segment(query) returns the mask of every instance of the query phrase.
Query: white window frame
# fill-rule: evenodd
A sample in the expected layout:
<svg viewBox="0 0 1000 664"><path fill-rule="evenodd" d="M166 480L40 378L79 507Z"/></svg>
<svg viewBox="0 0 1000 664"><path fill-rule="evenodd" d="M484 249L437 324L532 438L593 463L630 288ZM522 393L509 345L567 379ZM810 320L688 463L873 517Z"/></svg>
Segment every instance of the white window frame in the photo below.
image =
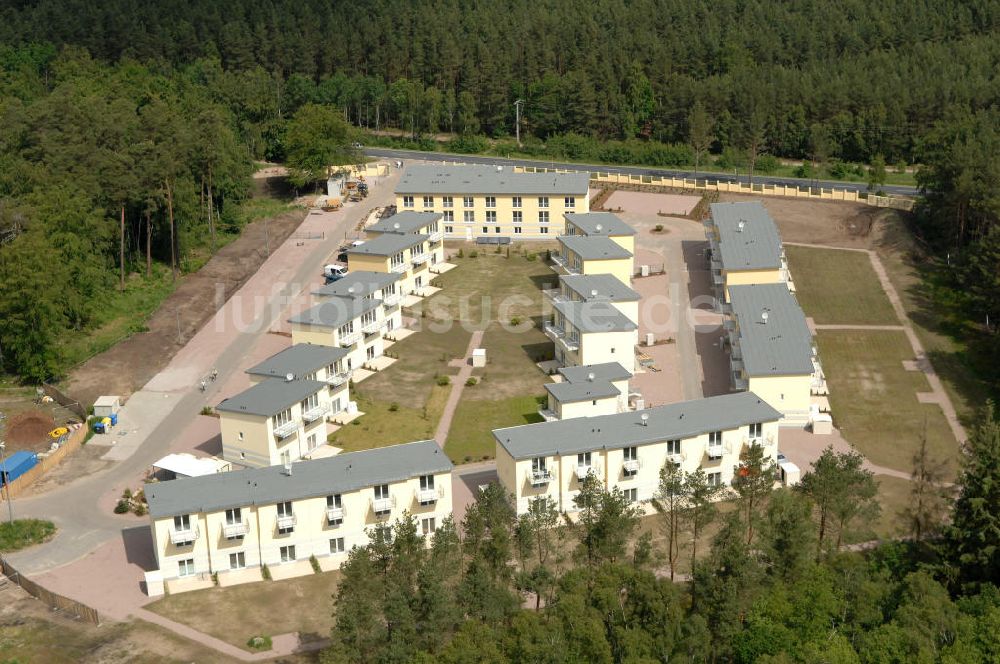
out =
<svg viewBox="0 0 1000 664"><path fill-rule="evenodd" d="M408 196L404 195L403 198L403 208L414 208L414 198L412 195Z"/></svg>
<svg viewBox="0 0 1000 664"><path fill-rule="evenodd" d="M470 208L474 206L474 198L471 196L463 196L463 208Z"/></svg>
<svg viewBox="0 0 1000 664"><path fill-rule="evenodd" d="M475 214L474 210L465 210L463 214L463 221L466 223L475 223Z"/></svg>
<svg viewBox="0 0 1000 664"><path fill-rule="evenodd" d="M575 196L565 196L564 199L564 207L569 208L575 208Z"/></svg>
<svg viewBox="0 0 1000 664"><path fill-rule="evenodd" d="M485 208L496 208L496 196L485 196Z"/></svg>
<svg viewBox="0 0 1000 664"><path fill-rule="evenodd" d="M292 544L280 546L279 551L280 561L283 563L295 562L297 560L296 555L296 545Z"/></svg>
<svg viewBox="0 0 1000 664"><path fill-rule="evenodd" d="M426 208L433 208L434 204L434 196L425 195L423 198L423 206L426 210Z"/></svg>
<svg viewBox="0 0 1000 664"><path fill-rule="evenodd" d="M522 206L522 197L520 196L513 196L512 199L512 208L521 208Z"/></svg>
<svg viewBox="0 0 1000 664"><path fill-rule="evenodd" d="M549 214L549 210L539 210L538 215L538 222L541 224L548 224L550 220Z"/></svg>
<svg viewBox="0 0 1000 664"><path fill-rule="evenodd" d="M428 536L433 535L436 531L436 517L426 517L421 519L421 534L424 536Z"/></svg>
<svg viewBox="0 0 1000 664"><path fill-rule="evenodd" d="M447 223L448 222L454 222L454 210L445 210L443 213L443 221Z"/></svg>
<svg viewBox="0 0 1000 664"><path fill-rule="evenodd" d="M186 558L178 561L178 577L185 577L194 576L196 573L194 558Z"/></svg>
<svg viewBox="0 0 1000 664"><path fill-rule="evenodd" d="M549 196L539 196L537 200L539 208L549 208Z"/></svg>
<svg viewBox="0 0 1000 664"><path fill-rule="evenodd" d="M340 554L344 553L346 549L345 545L345 541L344 537L338 537L336 538L330 538L329 543L329 552L333 555Z"/></svg>
<svg viewBox="0 0 1000 664"><path fill-rule="evenodd" d="M442 206L445 208L453 208L453 196L444 196L442 199Z"/></svg>
<svg viewBox="0 0 1000 664"><path fill-rule="evenodd" d="M230 553L229 556L230 570L244 569L246 567L245 552L240 551L238 552Z"/></svg>
<svg viewBox="0 0 1000 664"><path fill-rule="evenodd" d="M497 212L494 210L487 210L486 213L486 223L493 223L493 224L497 223Z"/></svg>

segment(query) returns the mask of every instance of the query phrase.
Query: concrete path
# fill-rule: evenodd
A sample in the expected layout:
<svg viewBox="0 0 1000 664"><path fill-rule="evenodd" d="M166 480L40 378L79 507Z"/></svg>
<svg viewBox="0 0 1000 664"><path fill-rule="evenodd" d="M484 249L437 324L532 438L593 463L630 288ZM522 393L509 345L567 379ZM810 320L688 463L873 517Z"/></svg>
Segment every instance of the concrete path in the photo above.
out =
<svg viewBox="0 0 1000 664"><path fill-rule="evenodd" d="M452 388L435 433L434 440L443 448L456 410L466 383L472 372L471 360L473 351L481 346L484 331L476 330L472 334L464 357L460 360L461 368L457 376L452 378Z"/></svg>

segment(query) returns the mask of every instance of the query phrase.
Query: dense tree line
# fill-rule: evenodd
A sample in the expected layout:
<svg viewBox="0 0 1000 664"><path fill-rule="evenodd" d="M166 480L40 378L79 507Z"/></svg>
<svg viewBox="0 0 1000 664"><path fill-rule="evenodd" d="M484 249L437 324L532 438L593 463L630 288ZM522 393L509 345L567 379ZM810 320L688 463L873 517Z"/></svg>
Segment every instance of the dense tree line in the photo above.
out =
<svg viewBox="0 0 1000 664"><path fill-rule="evenodd" d="M513 134L514 100L524 99L524 131L540 138L569 133L612 139L653 138L666 143L686 143L692 135L691 112L699 103L711 119L712 146L716 151L732 146L778 156L866 161L880 154L890 163L914 158L918 140L952 108L980 109L998 101L1000 2L948 0L724 1L655 0L578 3L556 0L473 3L450 0L378 0L363 4L317 0L256 0L137 3L130 0L90 3L79 0L49 0L35 3L6 3L0 14L0 43L39 42L80 45L99 58L115 61L125 58L185 65L199 58L216 59L227 72L251 72L248 91L280 118L308 101L339 106L354 124L365 127L396 126L416 133L448 130L497 136Z"/></svg>
<svg viewBox="0 0 1000 664"><path fill-rule="evenodd" d="M731 488L712 488L701 471L686 475L667 465L656 497L658 540L640 523L638 510L618 490L606 491L593 476L584 481L572 520L558 513L551 500L537 502L521 517L498 484L482 490L461 523L440 523L428 549L412 516L372 529L372 544L351 550L334 603L333 645L323 655L324 663L443 662L447 663L514 662L749 662L783 663L994 662L1000 658L996 627L1000 622L997 492L1000 478L1000 425L988 408L967 447L956 501L926 500L928 491L944 496L948 486L915 482L904 518L919 517L908 542L886 542L862 552L846 551L844 535L863 533L877 513L875 478L861 467L861 456L826 451L798 488L773 490L773 468L757 447L745 451ZM692 558L692 571L683 581L673 573L676 545ZM708 524L716 533L704 552L690 544ZM722 511L714 501L727 492L734 508ZM918 454L913 474L917 479L929 466Z"/></svg>

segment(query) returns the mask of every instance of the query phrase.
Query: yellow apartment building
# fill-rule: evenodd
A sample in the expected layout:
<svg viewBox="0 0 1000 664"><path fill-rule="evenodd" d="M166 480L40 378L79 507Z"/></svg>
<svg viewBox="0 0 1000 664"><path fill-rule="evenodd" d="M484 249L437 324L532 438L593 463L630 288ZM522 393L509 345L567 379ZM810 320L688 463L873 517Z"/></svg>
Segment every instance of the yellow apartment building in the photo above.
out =
<svg viewBox="0 0 1000 664"><path fill-rule="evenodd" d="M397 233L376 231L376 235L362 244L347 250L349 268L353 271L374 272L400 275L397 285L398 292L404 297L413 294L419 295L424 287L429 285L434 275L433 266L444 262L443 241L431 241L432 235L424 233Z"/></svg>
<svg viewBox="0 0 1000 664"><path fill-rule="evenodd" d="M561 420L494 430L497 470L500 482L515 497L517 513L525 513L535 499L549 497L561 512L570 513L576 511L573 499L579 492L583 479L593 473L607 489L620 489L630 501L639 505L649 514L653 511L649 503L658 490L660 471L667 463L677 465L686 473L701 467L715 485L730 486L742 450L748 445L761 445L773 462L777 462L779 412L752 393L744 392L672 404L638 411Z"/></svg>
<svg viewBox="0 0 1000 664"><path fill-rule="evenodd" d="M629 372L635 372L635 347L638 341L638 326L608 302L586 302L566 301L553 303L553 319L543 322L543 331L554 343L554 359L564 366L589 365L609 363L618 363Z"/></svg>
<svg viewBox="0 0 1000 664"><path fill-rule="evenodd" d="M564 215L565 222L564 235L579 235L589 237L606 237L614 241L627 251L633 254L635 253L635 230L613 213L607 212L590 212L588 213L568 213Z"/></svg>
<svg viewBox="0 0 1000 664"><path fill-rule="evenodd" d="M392 336L392 331L402 327L401 303L402 299L398 283L402 277L397 273L387 273L364 271L351 271L337 281L327 284L311 292L319 298L338 298L378 300L382 309L376 318L386 323L381 329L381 337Z"/></svg>
<svg viewBox="0 0 1000 664"><path fill-rule="evenodd" d="M552 303L567 301L590 302L606 302L613 305L634 323L639 324L639 308L641 295L611 274L560 275L558 288L548 289L543 292Z"/></svg>
<svg viewBox="0 0 1000 664"><path fill-rule="evenodd" d="M438 525L452 513L451 462L434 441L423 441L349 453L295 464L229 472L149 484L145 487L158 570L146 574L148 592L151 596L212 587L214 574L220 587L261 580L264 565L273 580L314 573L309 559L314 556L323 571L339 568L353 547L369 544L368 530L390 523L408 513L416 520L418 530L429 542Z"/></svg>
<svg viewBox="0 0 1000 664"><path fill-rule="evenodd" d="M385 334L390 331L390 325L399 325L398 304L388 310L375 295L353 296L348 297L334 296L325 297L322 302L288 319L291 326L292 340L295 345L300 343L344 348L348 351L343 360L344 370L349 372L362 367L383 355Z"/></svg>
<svg viewBox="0 0 1000 664"><path fill-rule="evenodd" d="M752 391L783 414L782 425L801 426L808 422L813 391L823 382L822 368L804 315L795 298L783 283L736 286L729 287L732 311L726 324L734 389Z"/></svg>
<svg viewBox="0 0 1000 664"><path fill-rule="evenodd" d="M706 224L706 235L710 243L710 261L714 282L719 300L729 302L729 287L737 285L784 283L790 291L794 292L794 285L790 279L786 260L777 226L761 203L755 202L715 203L710 206L711 215Z"/></svg>
<svg viewBox="0 0 1000 664"><path fill-rule="evenodd" d="M506 237L514 239L547 239L559 234L559 220L566 212L589 212L589 173L526 173L485 165L410 165L401 177L395 191L397 211L440 212L445 235L451 239L473 240L479 237Z"/></svg>
<svg viewBox="0 0 1000 664"><path fill-rule="evenodd" d="M589 365L559 367L555 382L544 385L547 392L547 406L539 410L539 414L547 421L626 412L629 408L629 384L632 374L617 362Z"/></svg>
<svg viewBox="0 0 1000 664"><path fill-rule="evenodd" d="M562 235L557 238L560 245L560 251L551 255L556 271L564 275L589 275L610 274L625 284L631 283L633 272L633 254L611 239L604 237L591 237L576 235Z"/></svg>
<svg viewBox="0 0 1000 664"><path fill-rule="evenodd" d="M348 407L348 383L344 381L337 385L338 375L326 376L326 380L295 378L291 370L292 379L268 378L258 382L242 392L221 402L215 409L219 415L222 443L222 457L231 463L249 467L260 467L289 463L307 456L320 446L326 444L327 432L326 420Z"/></svg>

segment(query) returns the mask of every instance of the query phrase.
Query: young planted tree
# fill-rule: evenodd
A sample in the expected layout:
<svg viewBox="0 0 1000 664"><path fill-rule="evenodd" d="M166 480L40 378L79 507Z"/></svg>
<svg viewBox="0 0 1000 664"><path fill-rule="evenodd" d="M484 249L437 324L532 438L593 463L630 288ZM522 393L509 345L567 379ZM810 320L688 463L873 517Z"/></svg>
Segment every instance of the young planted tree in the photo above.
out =
<svg viewBox="0 0 1000 664"><path fill-rule="evenodd" d="M759 539L763 557L767 564L769 574L786 582L793 583L804 577L813 564L815 548L816 529L812 519L812 506L807 498L801 494L787 489L779 489L772 494L760 526Z"/></svg>
<svg viewBox="0 0 1000 664"><path fill-rule="evenodd" d="M718 510L716 503L723 495L725 491L724 487L710 483L706 474L701 467L685 476L685 490L687 498L687 504L682 514L683 519L691 533L692 542L691 551L691 568L694 569L697 563L698 541L708 527L714 522L718 515Z"/></svg>
<svg viewBox="0 0 1000 664"><path fill-rule="evenodd" d="M617 488L608 491L594 474L589 474L584 478L579 494L573 498L578 511L576 521L566 518L569 528L576 534L579 541L576 553L578 559L583 561L591 572L599 565L606 562L614 563L624 555L629 541L637 525L641 511L629 502L623 493Z"/></svg>
<svg viewBox="0 0 1000 664"><path fill-rule="evenodd" d="M747 528L746 541L748 546L752 545L757 520L774 486L776 469L772 458L766 454L762 445L752 444L743 449L740 460L731 484L733 490L736 494L738 503Z"/></svg>
<svg viewBox="0 0 1000 664"><path fill-rule="evenodd" d="M684 474L679 466L668 461L661 470L659 483L653 504L661 517L661 528L666 541L666 549L670 578L674 580L675 570L680 554L680 544L682 525L682 516L688 505L688 494Z"/></svg>
<svg viewBox="0 0 1000 664"><path fill-rule="evenodd" d="M878 193L884 185L887 178L886 163L884 158L881 154L877 154L873 158L868 170L868 179L867 188L869 192Z"/></svg>
<svg viewBox="0 0 1000 664"><path fill-rule="evenodd" d="M555 581L555 576L549 564L550 559L555 550L554 542L558 534L555 529L559 522L559 515L555 502L551 497L545 496L532 501L527 512L519 517L515 531L520 567L517 577L518 589L534 593L536 610L540 609L542 597L550 591Z"/></svg>
<svg viewBox="0 0 1000 664"><path fill-rule="evenodd" d="M835 453L829 445L813 465L813 470L805 474L797 488L812 501L818 522L817 545L817 556L819 556L828 540L831 528L837 528L837 533L833 549L838 550L842 541L843 533L857 517L872 517L877 514L878 505L875 501L877 485L871 472L863 469L864 458L856 452Z"/></svg>
<svg viewBox="0 0 1000 664"><path fill-rule="evenodd" d="M913 456L913 469L911 473L911 483L910 500L902 510L902 515L909 526L910 534L914 541L919 543L926 537L936 535L940 530L952 498L952 490L947 484L947 463L932 461L927 444L927 429L925 424L920 446Z"/></svg>

